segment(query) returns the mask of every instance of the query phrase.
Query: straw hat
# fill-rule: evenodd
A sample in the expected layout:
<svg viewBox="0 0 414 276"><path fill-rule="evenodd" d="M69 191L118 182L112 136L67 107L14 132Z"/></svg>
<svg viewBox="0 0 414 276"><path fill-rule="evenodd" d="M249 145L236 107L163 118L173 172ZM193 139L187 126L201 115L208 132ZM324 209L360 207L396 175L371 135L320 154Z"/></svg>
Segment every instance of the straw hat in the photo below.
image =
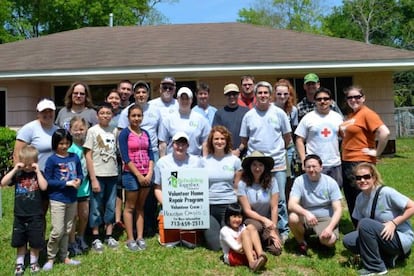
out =
<svg viewBox="0 0 414 276"><path fill-rule="evenodd" d="M274 166L274 161L272 157L266 156L261 152L257 151L253 151L250 155L243 159L242 166L244 171L245 170L249 170L251 165L254 160L256 160L264 164L266 170L272 170Z"/></svg>

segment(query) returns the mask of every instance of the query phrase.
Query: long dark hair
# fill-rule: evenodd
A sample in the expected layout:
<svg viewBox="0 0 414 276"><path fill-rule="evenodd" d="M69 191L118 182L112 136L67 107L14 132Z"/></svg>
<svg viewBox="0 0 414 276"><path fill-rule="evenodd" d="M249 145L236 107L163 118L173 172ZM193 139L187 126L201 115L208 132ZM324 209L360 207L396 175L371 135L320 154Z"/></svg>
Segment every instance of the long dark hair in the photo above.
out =
<svg viewBox="0 0 414 276"><path fill-rule="evenodd" d="M259 183L262 188L266 190L270 188L271 186L272 178L272 174L270 170L266 169L266 165L265 168L261 176L260 177ZM254 183L254 177L250 167L246 170L243 170L241 178L241 180L245 182L247 186L252 186ZM265 164L260 161L259 159L254 159L261 163L265 165Z"/></svg>

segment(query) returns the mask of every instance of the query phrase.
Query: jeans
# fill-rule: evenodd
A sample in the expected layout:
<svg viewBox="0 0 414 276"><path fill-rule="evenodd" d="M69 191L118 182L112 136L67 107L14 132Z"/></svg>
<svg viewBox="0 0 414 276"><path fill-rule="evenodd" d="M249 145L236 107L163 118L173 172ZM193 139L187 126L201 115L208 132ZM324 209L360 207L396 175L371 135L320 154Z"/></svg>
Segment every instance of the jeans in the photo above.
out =
<svg viewBox="0 0 414 276"><path fill-rule="evenodd" d="M279 192L278 213L278 224L277 226L281 235L286 235L289 233L288 220L287 206L285 192L287 175L285 170L282 171L278 171L274 172L274 176L276 179L278 184Z"/></svg>
<svg viewBox="0 0 414 276"><path fill-rule="evenodd" d="M360 162L351 162L343 161L342 164L343 187L344 194L347 202L348 208L351 218L353 224L356 229L356 227L358 223L358 221L353 218L352 219L352 215L355 205L356 198L360 191L356 186L355 181L353 170Z"/></svg>
<svg viewBox="0 0 414 276"><path fill-rule="evenodd" d="M210 228L205 230L204 232L204 236L206 244L206 247L211 250L217 251L221 249L220 242L220 232L221 228L225 225L224 219L225 211L228 205L229 204L217 204L215 205L210 205Z"/></svg>
<svg viewBox="0 0 414 276"><path fill-rule="evenodd" d="M344 246L352 252L356 254L360 254L363 265L367 270L374 272L380 272L386 270L386 266L385 262L392 265L392 258L402 253L399 247L395 234L392 240L387 241L381 238L381 232L384 228L384 226L381 222L368 218L362 218L359 222L357 231L350 232L344 236L343 241Z"/></svg>
<svg viewBox="0 0 414 276"><path fill-rule="evenodd" d="M101 188L101 191L97 193L93 192L91 193L90 202L90 206L89 223L92 228L100 226L103 223L107 224L111 224L115 222L115 212L116 192L116 188L118 176L113 176L109 177L97 177Z"/></svg>

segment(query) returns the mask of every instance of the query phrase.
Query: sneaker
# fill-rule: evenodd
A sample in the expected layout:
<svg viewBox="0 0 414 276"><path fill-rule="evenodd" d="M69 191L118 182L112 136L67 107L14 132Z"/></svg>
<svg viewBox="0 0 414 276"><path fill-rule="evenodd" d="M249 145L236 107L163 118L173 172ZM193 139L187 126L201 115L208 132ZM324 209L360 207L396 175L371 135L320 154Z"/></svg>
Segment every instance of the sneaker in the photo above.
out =
<svg viewBox="0 0 414 276"><path fill-rule="evenodd" d="M15 268L15 272L14 275L23 275L25 270L25 266L22 264L16 264Z"/></svg>
<svg viewBox="0 0 414 276"><path fill-rule="evenodd" d="M136 242L141 249L144 250L148 247L147 246L146 243L144 239L138 239Z"/></svg>
<svg viewBox="0 0 414 276"><path fill-rule="evenodd" d="M280 235L280 239L283 245L284 244L285 244L289 237L289 234L287 233L283 233L281 234Z"/></svg>
<svg viewBox="0 0 414 276"><path fill-rule="evenodd" d="M110 248L114 249L118 247L119 245L118 241L116 241L113 237L109 237L109 238L105 240L105 242L109 248Z"/></svg>
<svg viewBox="0 0 414 276"><path fill-rule="evenodd" d="M127 241L125 246L130 250L135 252L136 251L142 250L141 249L139 245L138 245L136 241L132 240L128 241Z"/></svg>
<svg viewBox="0 0 414 276"><path fill-rule="evenodd" d="M307 252L308 248L307 244L304 240L303 242L298 244L298 254L303 256L307 256Z"/></svg>
<svg viewBox="0 0 414 276"><path fill-rule="evenodd" d="M396 264L397 259L398 261L399 255L396 255L390 258L386 258L385 257L384 262L387 268L395 268Z"/></svg>
<svg viewBox="0 0 414 276"><path fill-rule="evenodd" d="M68 247L69 255L69 256L73 256L80 255L83 253L81 249L80 250L78 243L76 242L72 242L74 243L69 243Z"/></svg>
<svg viewBox="0 0 414 276"><path fill-rule="evenodd" d="M100 253L102 253L104 249L103 245L101 241L102 240L96 239L95 239L92 244L92 248L95 252Z"/></svg>
<svg viewBox="0 0 414 276"><path fill-rule="evenodd" d="M389 272L385 269L384 271L378 272L373 272L368 270L364 268L365 269L362 269L358 270L358 274L361 275L369 276L372 275L384 275L388 273Z"/></svg>
<svg viewBox="0 0 414 276"><path fill-rule="evenodd" d="M53 267L54 263L49 261L47 261L44 265L42 269L45 271L49 271L53 269Z"/></svg>
<svg viewBox="0 0 414 276"><path fill-rule="evenodd" d="M88 249L89 248L87 244L83 238L78 237L77 236L76 241L78 245L78 246L82 252L86 252Z"/></svg>
<svg viewBox="0 0 414 276"><path fill-rule="evenodd" d="M77 260L71 259L69 259L64 262L66 265L76 266L81 264L81 262Z"/></svg>
<svg viewBox="0 0 414 276"><path fill-rule="evenodd" d="M32 274L40 272L40 267L38 263L32 263L34 264L30 264L30 271Z"/></svg>

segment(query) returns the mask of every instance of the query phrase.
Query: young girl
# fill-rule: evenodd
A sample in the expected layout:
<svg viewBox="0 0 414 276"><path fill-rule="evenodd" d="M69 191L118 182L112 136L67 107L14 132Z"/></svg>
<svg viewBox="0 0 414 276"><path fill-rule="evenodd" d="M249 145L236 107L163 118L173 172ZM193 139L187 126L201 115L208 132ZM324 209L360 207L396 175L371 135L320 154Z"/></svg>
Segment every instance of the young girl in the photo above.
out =
<svg viewBox="0 0 414 276"><path fill-rule="evenodd" d="M119 145L122 159L125 165L123 169L122 180L126 195L126 202L123 214L124 221L127 233L127 247L132 251L143 250L147 248L143 238L144 222L144 205L150 189L153 172L154 160L150 138L148 132L140 128L143 118L143 111L140 105L137 104L130 107L128 111L129 127L122 130L119 136ZM137 240L135 241L133 233L133 222L134 210L136 214Z"/></svg>
<svg viewBox="0 0 414 276"><path fill-rule="evenodd" d="M73 255L77 255L86 251L89 248L84 239L84 235L88 221L89 211L89 207L90 187L88 173L86 165L86 161L83 150L83 144L85 140L88 124L86 120L79 116L74 116L70 122L70 132L73 138L73 143L68 151L76 154L80 159L84 178L77 192L77 219L75 216L75 220L69 239L69 253ZM76 231L77 233L76 239L75 236Z"/></svg>
<svg viewBox="0 0 414 276"><path fill-rule="evenodd" d="M113 115L112 106L108 103L104 103L97 109L98 119L98 124L88 129L86 139L84 145L87 167L89 174L92 191L90 205L89 224L92 229L92 249L99 253L103 252L104 248L99 236L99 226L104 222L106 234L105 242L109 248L118 248L118 242L112 237L113 225L115 221L115 213L116 187L118 176L115 135L117 129L109 125Z"/></svg>
<svg viewBox="0 0 414 276"><path fill-rule="evenodd" d="M42 208L42 200L41 191L47 190L47 183L42 174L38 164L38 150L33 146L29 145L25 145L18 151L18 157L20 162L17 162L14 168L1 179L1 186L10 185L15 185L15 192L14 215L12 240L11 245L17 249L16 265L15 270L15 275L23 275L25 269L24 262L28 242L30 245L30 269L31 273L36 273L40 271L38 261L40 249L44 247L44 219Z"/></svg>
<svg viewBox="0 0 414 276"><path fill-rule="evenodd" d="M227 208L225 212L225 222L226 226L223 227L220 232L220 242L224 256L224 262L232 266L243 265L248 265L251 270L255 272L264 267L267 261L267 258L262 249L261 241L257 231L253 225L246 226L242 223L243 219L242 212L242 207L237 203L232 203Z"/></svg>
<svg viewBox="0 0 414 276"><path fill-rule="evenodd" d="M47 246L48 260L43 267L43 270L52 270L58 252L62 261L66 264L71 265L79 265L81 262L68 258L68 244L69 234L71 230L77 209L77 190L83 178L83 174L80 160L76 154L67 152L72 143L72 137L68 131L64 129L57 129L52 137L52 148L55 153L47 159L45 169L45 176L48 182L48 192L50 200L51 218L52 228Z"/></svg>

